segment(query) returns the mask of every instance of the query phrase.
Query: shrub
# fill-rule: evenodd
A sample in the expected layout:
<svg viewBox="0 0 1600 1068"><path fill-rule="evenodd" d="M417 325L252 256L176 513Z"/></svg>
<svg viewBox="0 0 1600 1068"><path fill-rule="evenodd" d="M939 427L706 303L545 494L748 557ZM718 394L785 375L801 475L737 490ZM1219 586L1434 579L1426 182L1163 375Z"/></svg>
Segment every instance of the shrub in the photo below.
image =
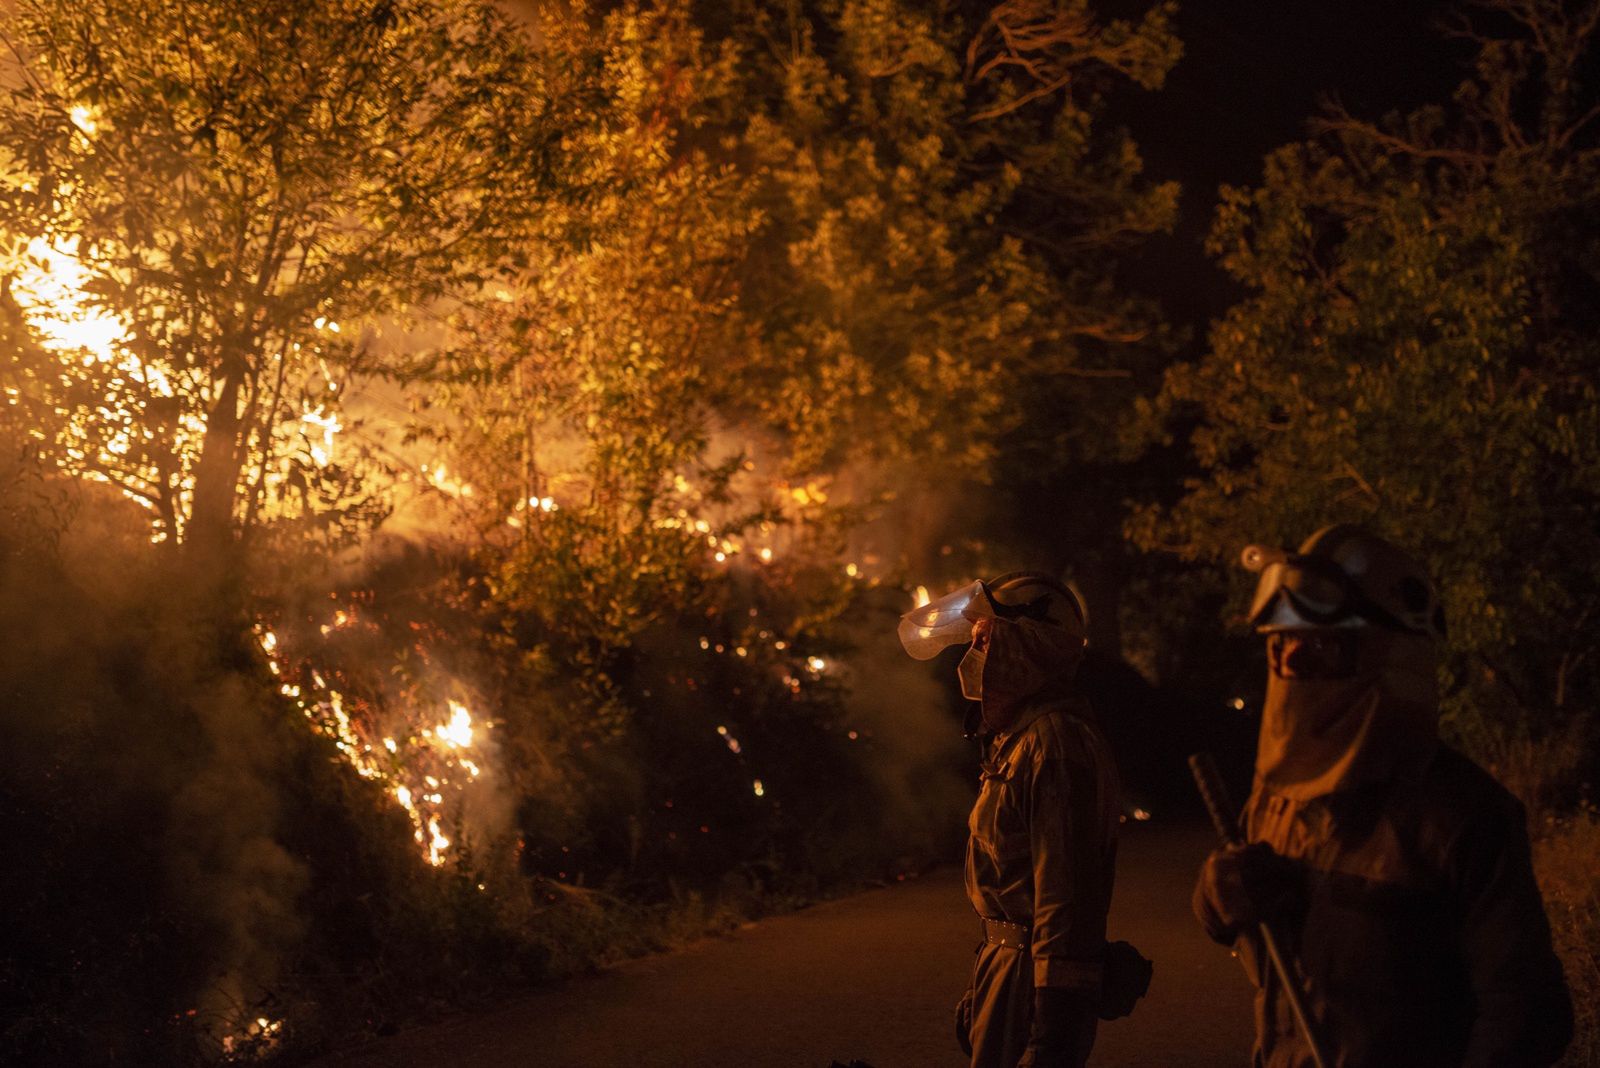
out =
<svg viewBox="0 0 1600 1068"><path fill-rule="evenodd" d="M1564 1068L1593 1068L1600 1065L1600 861L1600 812L1587 805L1571 817L1549 820L1534 841L1534 863L1551 924L1554 943L1563 964L1575 1009L1575 1036L1561 1064Z"/></svg>

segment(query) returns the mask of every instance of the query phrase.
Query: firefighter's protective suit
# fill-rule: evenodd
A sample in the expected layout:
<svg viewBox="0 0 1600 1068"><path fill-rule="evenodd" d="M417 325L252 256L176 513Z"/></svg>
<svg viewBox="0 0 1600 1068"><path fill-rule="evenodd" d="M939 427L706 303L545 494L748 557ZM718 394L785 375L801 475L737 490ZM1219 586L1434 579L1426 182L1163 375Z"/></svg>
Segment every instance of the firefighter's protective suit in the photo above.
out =
<svg viewBox="0 0 1600 1068"><path fill-rule="evenodd" d="M1114 761L1087 703L1070 688L1083 648L1082 613L1070 591L1044 576L1025 574L1002 577L974 592L965 627L952 622L951 634L965 638L977 619L985 620L987 642L976 641L961 670L964 692L979 699L985 744L980 793L969 820L965 889L985 928L970 987L957 1012L958 1037L970 1047L972 1068L1079 1068L1089 1053L1102 1003L1106 924L1112 884L1121 795ZM917 634L928 640L955 602L948 599L914 617L916 634L901 633L916 656Z"/></svg>
<svg viewBox="0 0 1600 1068"><path fill-rule="evenodd" d="M966 892L986 927L974 967L969 1035L974 1068L1082 1066L1093 1043L1102 982L1106 927L1114 873L1116 831L1120 814L1119 789L1114 762L1085 702L1069 696L1039 697L1021 710L1013 727L988 742L980 795L970 817L966 869Z"/></svg>
<svg viewBox="0 0 1600 1068"><path fill-rule="evenodd" d="M1269 634L1336 634L1352 650L1348 669L1326 677L1298 677L1275 666L1268 683L1252 793L1243 812L1247 847L1214 852L1203 867L1194 898L1195 912L1213 939L1237 946L1256 980L1256 1068L1310 1068L1311 1055L1254 932L1260 919L1272 922L1331 1068L1541 1068L1556 1061L1571 1036L1570 1002L1533 874L1522 806L1488 774L1437 739L1436 638L1443 625L1431 590L1395 583L1426 578L1389 544L1354 528L1332 528L1313 537L1297 556L1333 561L1345 569L1356 607L1343 614L1329 609L1331 598L1302 605L1294 580L1257 598L1256 622Z"/></svg>

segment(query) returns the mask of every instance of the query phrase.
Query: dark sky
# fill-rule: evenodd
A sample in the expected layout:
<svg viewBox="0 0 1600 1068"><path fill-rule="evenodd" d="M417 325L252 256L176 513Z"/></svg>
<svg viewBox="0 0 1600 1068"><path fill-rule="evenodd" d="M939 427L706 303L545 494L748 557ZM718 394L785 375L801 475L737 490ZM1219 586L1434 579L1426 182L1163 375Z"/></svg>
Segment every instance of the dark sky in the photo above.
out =
<svg viewBox="0 0 1600 1068"><path fill-rule="evenodd" d="M1448 39L1437 27L1455 5L1429 0L1182 0L1177 25L1186 52L1159 93L1130 93L1117 103L1116 118L1135 131L1151 178L1180 180L1184 185L1183 212L1177 234L1157 241L1132 269L1130 281L1161 295L1175 321L1200 328L1238 295L1226 278L1204 259L1200 246L1209 224L1219 184L1255 183L1260 177L1262 156L1276 146L1302 138L1307 118L1319 113L1321 100L1334 95L1355 115L1374 118L1429 102L1446 102L1466 71L1473 49L1462 41Z"/></svg>

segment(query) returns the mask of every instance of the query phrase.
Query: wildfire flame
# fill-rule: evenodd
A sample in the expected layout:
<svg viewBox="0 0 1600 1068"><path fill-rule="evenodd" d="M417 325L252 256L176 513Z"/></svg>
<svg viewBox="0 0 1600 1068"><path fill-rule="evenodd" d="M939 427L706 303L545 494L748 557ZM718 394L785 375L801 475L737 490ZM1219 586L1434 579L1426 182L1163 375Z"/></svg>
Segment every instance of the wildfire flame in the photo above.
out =
<svg viewBox="0 0 1600 1068"><path fill-rule="evenodd" d="M465 702L452 697L446 700L447 719L436 726L422 729L415 739L377 738L375 746L350 718L345 695L329 687L320 671L308 671L310 686L285 682L278 688L285 699L294 702L316 731L330 738L341 756L361 777L384 784L385 792L406 812L413 827L413 835L429 864L440 867L451 858L452 841L443 831L445 810L459 806L462 786L482 776L481 754L476 754L477 726L473 713ZM290 671L278 657L281 644L276 632L263 625L257 627L257 640L272 675L283 678ZM320 628L323 635L352 622L349 613L339 609L332 623ZM466 780L447 777L456 768L466 773ZM424 753L433 753L433 759L420 759Z"/></svg>

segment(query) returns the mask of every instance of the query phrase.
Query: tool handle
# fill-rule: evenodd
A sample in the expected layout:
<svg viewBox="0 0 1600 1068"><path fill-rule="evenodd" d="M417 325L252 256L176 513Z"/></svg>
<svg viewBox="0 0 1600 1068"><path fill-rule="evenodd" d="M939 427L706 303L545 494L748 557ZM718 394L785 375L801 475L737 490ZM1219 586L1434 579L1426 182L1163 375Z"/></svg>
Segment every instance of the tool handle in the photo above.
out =
<svg viewBox="0 0 1600 1068"><path fill-rule="evenodd" d="M1306 1044L1315 1068L1328 1068L1328 1057L1311 1023L1300 987L1295 981L1280 947L1274 930L1270 924L1263 922L1258 925L1258 934L1270 963L1281 984L1293 1018Z"/></svg>
<svg viewBox="0 0 1600 1068"><path fill-rule="evenodd" d="M1206 807L1218 836L1224 845L1235 845L1241 843L1242 838L1226 787L1214 758L1209 752L1197 752L1187 759L1198 790Z"/></svg>
<svg viewBox="0 0 1600 1068"><path fill-rule="evenodd" d="M1227 846L1242 844L1243 838L1224 782L1212 754L1203 751L1190 755L1188 762L1198 790L1207 809L1219 839ZM1304 997L1280 948L1275 932L1268 923L1258 924L1257 932L1272 970L1276 973L1297 1026L1310 1052L1315 1068L1327 1068L1328 1058L1313 1028L1304 1004Z"/></svg>

